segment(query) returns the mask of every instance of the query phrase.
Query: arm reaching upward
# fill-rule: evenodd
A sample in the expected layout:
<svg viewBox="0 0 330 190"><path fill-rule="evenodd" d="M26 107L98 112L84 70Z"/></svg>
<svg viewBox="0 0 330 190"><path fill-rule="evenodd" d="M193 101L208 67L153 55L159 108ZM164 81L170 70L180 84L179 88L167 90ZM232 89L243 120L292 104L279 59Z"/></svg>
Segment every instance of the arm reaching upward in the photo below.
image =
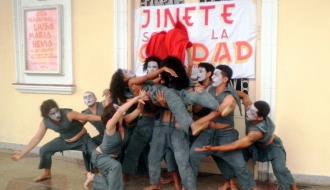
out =
<svg viewBox="0 0 330 190"><path fill-rule="evenodd" d="M145 98L146 94L146 92L145 91L141 91L139 95L131 99L119 107L115 113L107 123L106 126L106 130L108 134L111 134L115 128L117 123L124 115L129 108L139 101L143 100Z"/></svg>
<svg viewBox="0 0 330 190"><path fill-rule="evenodd" d="M191 54L192 49L190 48L189 48L186 50L187 52L188 61L187 74L190 78L192 74L193 65L192 56L192 52Z"/></svg>
<svg viewBox="0 0 330 190"><path fill-rule="evenodd" d="M126 115L125 115L124 119L126 124L129 124L130 123L135 119L142 113L144 106L144 104L140 102L139 101L137 108L132 112Z"/></svg>
<svg viewBox="0 0 330 190"><path fill-rule="evenodd" d="M251 104L252 106L252 102L247 94L241 91L237 91L236 90L237 94L242 101L243 104L245 108L246 111L247 109Z"/></svg>

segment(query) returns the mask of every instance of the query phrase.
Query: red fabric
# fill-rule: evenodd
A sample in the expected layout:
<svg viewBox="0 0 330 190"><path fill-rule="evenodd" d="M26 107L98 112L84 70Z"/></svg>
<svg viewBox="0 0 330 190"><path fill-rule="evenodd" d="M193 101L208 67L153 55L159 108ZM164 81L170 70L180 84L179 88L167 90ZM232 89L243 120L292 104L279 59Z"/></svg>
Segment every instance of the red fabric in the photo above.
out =
<svg viewBox="0 0 330 190"><path fill-rule="evenodd" d="M166 33L165 31L153 34L150 39L146 47L146 53L147 57L154 56L155 56L163 60L164 59L169 56L172 56L177 58L180 59L183 64L184 64L185 59L186 49L191 47L193 45L192 44L189 40L189 36L185 26L180 22L178 21L175 25L175 27Z"/></svg>
<svg viewBox="0 0 330 190"><path fill-rule="evenodd" d="M167 32L165 39L165 43L168 54L170 56L176 57L181 60L181 61L184 65L186 50L186 49L191 47L193 45L192 44L189 40L188 32L187 32L186 28L182 23L178 21L173 29Z"/></svg>
<svg viewBox="0 0 330 190"><path fill-rule="evenodd" d="M154 56L155 56L163 60L164 59L168 56L168 53L164 42L165 42L166 33L165 31L161 31L163 32L156 33L152 35L146 47L146 53L147 57Z"/></svg>

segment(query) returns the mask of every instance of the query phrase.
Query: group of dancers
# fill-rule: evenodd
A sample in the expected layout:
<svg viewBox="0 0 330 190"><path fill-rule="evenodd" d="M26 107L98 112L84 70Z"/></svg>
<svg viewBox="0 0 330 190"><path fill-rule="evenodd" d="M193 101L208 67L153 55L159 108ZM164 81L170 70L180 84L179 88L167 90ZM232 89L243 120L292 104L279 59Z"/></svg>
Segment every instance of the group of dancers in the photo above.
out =
<svg viewBox="0 0 330 190"><path fill-rule="evenodd" d="M86 170L86 180L83 187L98 190L124 190L124 181L129 180L129 176L136 174L139 166L144 165L149 175L149 185L145 190L161 190L161 184L166 183L169 179L174 182L174 189L197 190L198 167L204 158L211 155L225 179L219 190L236 189L247 190L256 189L256 184L247 167L246 161L250 159L256 161L272 163L273 172L277 179L279 190L293 190L297 189L292 175L286 166L286 153L280 138L274 134L275 126L269 117L270 107L265 101L252 102L246 93L235 90L231 84L233 72L229 66L220 64L215 67L210 63L204 62L195 65L194 69L188 52L188 64L184 64L187 49L191 46L187 31L179 21L173 29L167 32L160 32L152 36L146 48L147 57L144 61L143 69L146 75L137 76L132 72L119 68L112 76L109 88L104 91L105 98L104 102L98 102L95 95L92 91L86 91L82 97L87 108L80 113L70 109L60 108L54 100L50 99L42 102L40 109L42 120L37 131L23 150L12 155L12 159L16 161L21 159L37 146L46 134L47 129L55 130L60 136L42 146L39 153L40 159L39 169L45 170L35 181L47 180L51 178L52 157L54 153L69 150L75 150L82 151ZM234 110L237 105L241 112L241 105L245 107L246 135L240 139L234 123ZM91 138L84 126L85 122L89 122L98 130L98 135ZM169 175L166 179L161 177L161 164L164 160Z"/></svg>
<svg viewBox="0 0 330 190"><path fill-rule="evenodd" d="M165 161L168 173L170 173L176 190L182 189L193 190L197 189L197 182L198 168L202 160L208 156L212 156L226 181L219 189L237 189L248 190L256 188L256 184L246 165L246 161L250 159L263 162L271 162L274 174L278 181L279 189L297 189L293 178L286 165L286 155L281 139L274 134L275 125L268 116L270 109L269 105L263 101L251 102L250 98L243 92L234 90L230 82L233 73L231 68L226 65L219 65L215 67L211 64L205 62L198 64L197 80L191 80L189 73L180 59L170 56L162 60L156 57L150 57L145 60L144 67L146 75L137 77L133 73L123 69L119 69L113 74L109 89L105 91L105 102L98 102L94 93L90 91L84 93L83 100L87 107L82 113L76 112L71 109L60 108L54 100L50 99L42 102L40 109L42 120L37 131L25 148L12 156L12 160L19 160L31 151L45 136L47 129L56 131L60 136L42 146L39 153L40 159L39 169L45 170L35 181L43 181L51 178L52 154L67 150L82 150L87 172L84 185L86 188L119 190L124 188L124 179L128 181L130 175L136 174L140 158L146 156L146 164L149 174L150 185L144 190L161 189L161 162ZM234 112L235 106L244 104L246 124L246 135L240 140L234 122ZM84 127L85 122L90 122L100 133L96 136L91 138Z"/></svg>

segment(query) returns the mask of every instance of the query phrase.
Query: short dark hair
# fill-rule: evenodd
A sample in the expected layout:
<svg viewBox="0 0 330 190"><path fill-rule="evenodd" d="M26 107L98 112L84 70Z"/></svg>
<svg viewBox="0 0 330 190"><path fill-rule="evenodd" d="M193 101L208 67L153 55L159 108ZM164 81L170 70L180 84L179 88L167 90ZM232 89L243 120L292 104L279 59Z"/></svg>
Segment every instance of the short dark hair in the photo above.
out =
<svg viewBox="0 0 330 190"><path fill-rule="evenodd" d="M41 115L43 118L47 118L48 116L49 111L53 108L59 108L56 102L52 99L48 99L48 100L43 101L40 107Z"/></svg>
<svg viewBox="0 0 330 190"><path fill-rule="evenodd" d="M270 107L268 103L264 101L256 101L254 104L254 106L258 109L258 113L257 113L259 117L263 117L265 119L268 115L270 112Z"/></svg>
<svg viewBox="0 0 330 190"><path fill-rule="evenodd" d="M175 57L169 56L162 61L162 66L166 66L166 67L170 68L175 71L178 77L174 77L172 76L168 73L164 72L161 74L161 78L164 82L164 85L170 88L173 88L177 90L181 90L186 88L189 87L190 81L185 69L180 59L179 59Z"/></svg>
<svg viewBox="0 0 330 190"><path fill-rule="evenodd" d="M228 66L226 65L219 65L215 67L217 68L215 69L218 69L222 71L222 74L228 78L228 80L227 84L229 83L232 78L233 73L232 69Z"/></svg>
<svg viewBox="0 0 330 190"><path fill-rule="evenodd" d="M205 68L206 72L211 72L211 76L210 77L212 76L215 69L214 66L210 63L206 62L202 62L198 64L198 68L199 67Z"/></svg>
<svg viewBox="0 0 330 190"><path fill-rule="evenodd" d="M152 61L155 61L160 69L161 65L160 66L161 63L161 59L155 56L151 56L147 58L146 58L143 65L143 71L146 71L148 66L148 63Z"/></svg>

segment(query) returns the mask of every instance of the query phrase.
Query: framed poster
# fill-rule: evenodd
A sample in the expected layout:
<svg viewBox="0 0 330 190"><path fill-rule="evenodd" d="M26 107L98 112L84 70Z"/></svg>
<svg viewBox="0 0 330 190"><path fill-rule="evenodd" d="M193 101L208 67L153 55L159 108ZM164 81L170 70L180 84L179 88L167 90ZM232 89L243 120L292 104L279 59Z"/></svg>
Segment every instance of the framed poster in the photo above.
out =
<svg viewBox="0 0 330 190"><path fill-rule="evenodd" d="M60 5L54 5L50 6L45 6L34 8L24 8L24 35L25 57L25 67L24 72L30 74L62 74L62 16L62 10Z"/></svg>

